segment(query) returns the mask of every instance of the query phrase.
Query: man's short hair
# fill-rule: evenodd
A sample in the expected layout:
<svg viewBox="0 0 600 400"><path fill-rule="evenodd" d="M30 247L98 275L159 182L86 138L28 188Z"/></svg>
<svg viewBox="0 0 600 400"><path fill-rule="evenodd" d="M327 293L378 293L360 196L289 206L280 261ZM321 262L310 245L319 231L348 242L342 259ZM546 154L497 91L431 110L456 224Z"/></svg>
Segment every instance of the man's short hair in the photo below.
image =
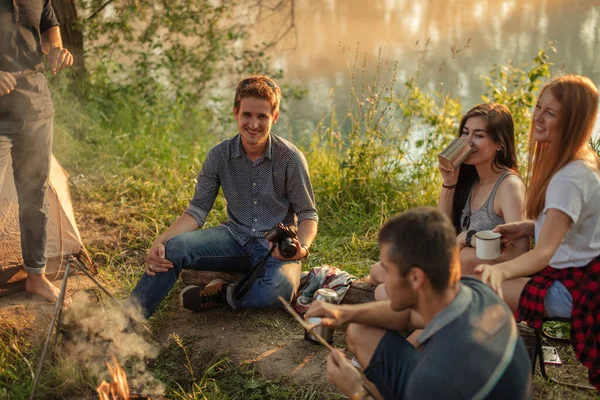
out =
<svg viewBox="0 0 600 400"><path fill-rule="evenodd" d="M424 271L434 289L439 292L444 290L459 277L458 249L456 245L455 229L450 218L435 208L427 207L421 207L406 211L389 219L379 233L379 243L390 245L388 257L398 268L401 275L405 277L411 268L416 267Z"/></svg>
<svg viewBox="0 0 600 400"><path fill-rule="evenodd" d="M252 76L241 81L239 83L236 90L234 102L234 108L235 110L239 109L242 98L249 97L253 97L267 100L271 105L272 113L278 112L281 99L281 91L274 81L268 77L263 75L252 75Z"/></svg>

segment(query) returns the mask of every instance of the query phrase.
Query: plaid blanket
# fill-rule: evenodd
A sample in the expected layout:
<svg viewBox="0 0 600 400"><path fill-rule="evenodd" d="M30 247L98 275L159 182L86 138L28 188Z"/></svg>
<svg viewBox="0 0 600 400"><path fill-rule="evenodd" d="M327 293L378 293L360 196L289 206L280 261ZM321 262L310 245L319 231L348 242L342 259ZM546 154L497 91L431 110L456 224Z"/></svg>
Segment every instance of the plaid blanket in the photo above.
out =
<svg viewBox="0 0 600 400"><path fill-rule="evenodd" d="M600 344L600 256L584 267L556 269L549 266L532 277L523 290L520 297L518 310L516 314L517 321L526 321L529 326L536 329L541 328L544 315L544 298L553 281L558 280L568 289L573 298L573 306L571 320L571 342L578 360L588 369L588 378L590 383L600 390L600 360L599 356Z"/></svg>
<svg viewBox="0 0 600 400"><path fill-rule="evenodd" d="M358 278L336 267L325 265L324 266L312 268L309 272L303 272L301 279L298 297L292 303L294 310L302 315L308 310L313 300L314 293L321 288L328 288L333 290L337 293L338 299L340 303L353 281L358 280Z"/></svg>

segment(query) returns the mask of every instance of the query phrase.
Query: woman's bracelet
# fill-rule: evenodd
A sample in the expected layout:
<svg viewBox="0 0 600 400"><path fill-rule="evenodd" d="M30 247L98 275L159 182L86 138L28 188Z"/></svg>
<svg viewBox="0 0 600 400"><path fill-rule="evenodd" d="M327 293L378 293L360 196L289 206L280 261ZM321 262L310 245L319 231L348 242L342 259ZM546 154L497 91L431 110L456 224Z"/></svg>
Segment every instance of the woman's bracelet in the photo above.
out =
<svg viewBox="0 0 600 400"><path fill-rule="evenodd" d="M465 242L467 247L471 247L471 248L475 247L472 245L472 239L473 235L477 232L474 230L470 230L466 233L466 237Z"/></svg>
<svg viewBox="0 0 600 400"><path fill-rule="evenodd" d="M443 183L442 182L442 186L444 189L453 190L456 188L456 184L452 185L446 185Z"/></svg>

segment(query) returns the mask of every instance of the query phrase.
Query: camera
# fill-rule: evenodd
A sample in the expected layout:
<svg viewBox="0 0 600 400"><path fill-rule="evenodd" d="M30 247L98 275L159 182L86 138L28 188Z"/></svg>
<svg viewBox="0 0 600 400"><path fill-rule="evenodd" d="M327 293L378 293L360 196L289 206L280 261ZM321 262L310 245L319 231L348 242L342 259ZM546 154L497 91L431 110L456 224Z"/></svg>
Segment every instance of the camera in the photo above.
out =
<svg viewBox="0 0 600 400"><path fill-rule="evenodd" d="M266 239L274 243L278 246L280 254L285 258L290 258L294 257L297 253L297 249L292 240L296 238L297 228L293 225L285 226L281 223L280 223L265 233Z"/></svg>

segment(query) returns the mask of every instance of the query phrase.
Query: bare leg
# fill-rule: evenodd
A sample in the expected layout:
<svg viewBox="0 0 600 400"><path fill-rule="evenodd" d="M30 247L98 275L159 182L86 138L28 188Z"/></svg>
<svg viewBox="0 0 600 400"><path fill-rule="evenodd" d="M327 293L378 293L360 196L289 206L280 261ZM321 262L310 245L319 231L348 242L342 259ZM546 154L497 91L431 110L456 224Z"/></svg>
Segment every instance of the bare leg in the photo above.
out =
<svg viewBox="0 0 600 400"><path fill-rule="evenodd" d="M60 290L49 281L44 274L34 274L28 273L27 277L25 289L27 293L33 294L37 294L41 296L48 301L52 303L56 303L58 301ZM71 304L71 297L65 292L64 305L65 307Z"/></svg>
<svg viewBox="0 0 600 400"><path fill-rule="evenodd" d="M348 328L346 334L346 339L349 350L353 353L363 370L368 366L375 351L381 340L386 333L386 330L365 325L351 323ZM376 395L378 399L382 399L382 397L372 383L366 380L372 392Z"/></svg>
<svg viewBox="0 0 600 400"><path fill-rule="evenodd" d="M371 266L371 268L370 273L368 281L371 285L375 285L375 286L380 284L383 283L384 279L385 273L383 269L380 265L380 262L378 262Z"/></svg>
<svg viewBox="0 0 600 400"><path fill-rule="evenodd" d="M381 301L388 300L388 296L386 291L385 288L385 283L381 283L375 288L374 293L374 297L376 301Z"/></svg>
<svg viewBox="0 0 600 400"><path fill-rule="evenodd" d="M519 303L520 296L524 287L531 278L519 278L506 281L502 284L503 298L505 302L509 307L514 314L517 311Z"/></svg>
<svg viewBox="0 0 600 400"><path fill-rule="evenodd" d="M492 265L498 263L494 260L484 260L480 259L476 256L476 252L475 248L471 248L465 247L460 251L461 267L461 272L462 276L467 276L475 274L474 268L481 264L488 264Z"/></svg>

